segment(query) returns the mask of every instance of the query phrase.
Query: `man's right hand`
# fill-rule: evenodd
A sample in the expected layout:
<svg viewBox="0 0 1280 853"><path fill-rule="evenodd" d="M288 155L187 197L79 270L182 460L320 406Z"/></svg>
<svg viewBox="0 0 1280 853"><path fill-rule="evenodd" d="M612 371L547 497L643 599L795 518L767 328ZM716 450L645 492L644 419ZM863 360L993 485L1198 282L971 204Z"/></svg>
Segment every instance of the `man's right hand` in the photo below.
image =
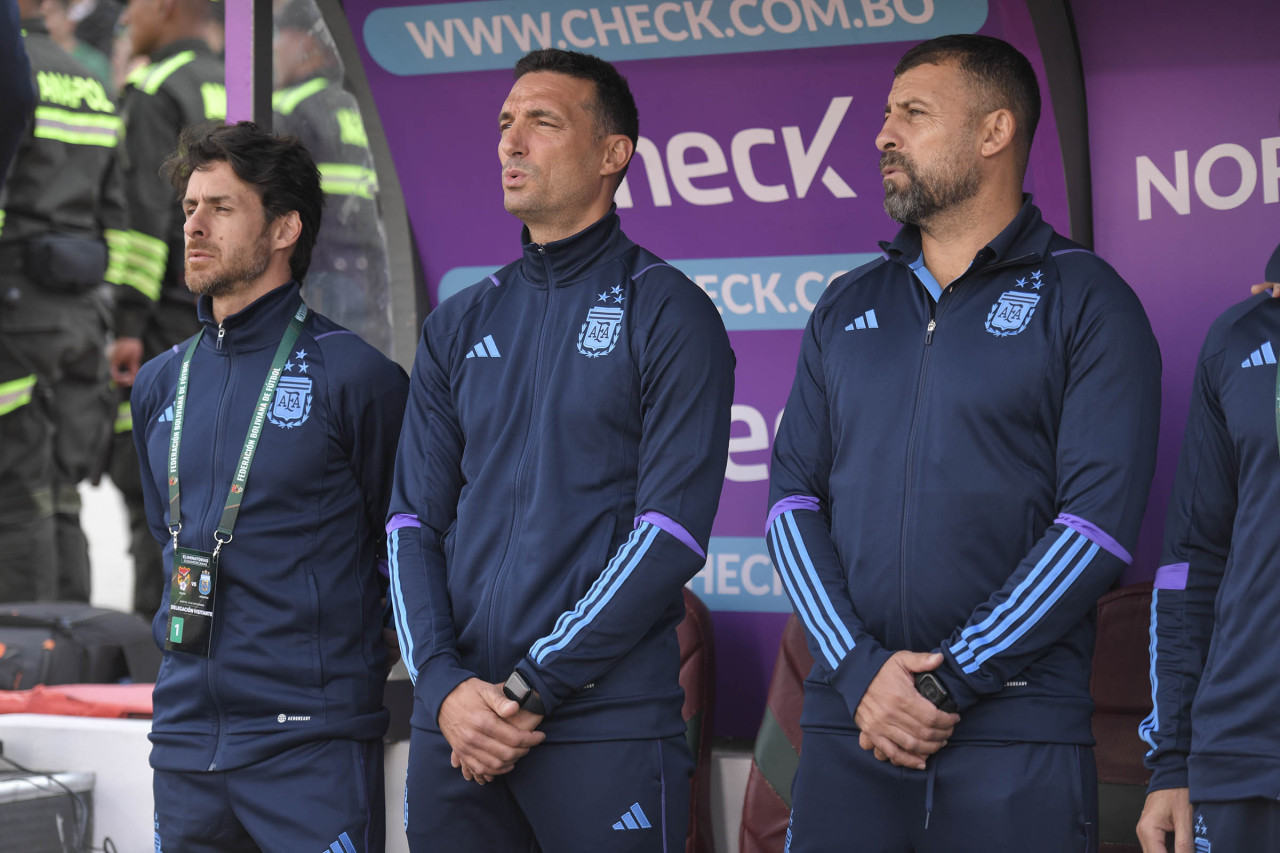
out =
<svg viewBox="0 0 1280 853"><path fill-rule="evenodd" d="M143 347L141 339L128 337L116 338L109 349L108 356L110 364L111 378L118 385L122 387L131 387L134 383L138 371L142 363Z"/></svg>
<svg viewBox="0 0 1280 853"><path fill-rule="evenodd" d="M478 678L470 678L453 689L442 703L437 722L465 776L481 783L512 770L517 761L545 739L545 732L529 731L508 720L514 702L504 695L500 685L488 683Z"/></svg>
<svg viewBox="0 0 1280 853"><path fill-rule="evenodd" d="M889 658L867 688L853 718L861 730L860 741L862 748L874 751L878 759L890 761L898 766L924 770L926 759L945 745L961 717L938 710L915 689L914 678L915 673L931 671L942 664L942 654L898 651Z"/></svg>
<svg viewBox="0 0 1280 853"><path fill-rule="evenodd" d="M1189 797L1189 788L1181 787L1154 791L1148 794L1136 831L1143 853L1193 853L1194 844L1193 829L1193 810ZM1166 837L1168 833L1173 833L1173 847L1168 847Z"/></svg>

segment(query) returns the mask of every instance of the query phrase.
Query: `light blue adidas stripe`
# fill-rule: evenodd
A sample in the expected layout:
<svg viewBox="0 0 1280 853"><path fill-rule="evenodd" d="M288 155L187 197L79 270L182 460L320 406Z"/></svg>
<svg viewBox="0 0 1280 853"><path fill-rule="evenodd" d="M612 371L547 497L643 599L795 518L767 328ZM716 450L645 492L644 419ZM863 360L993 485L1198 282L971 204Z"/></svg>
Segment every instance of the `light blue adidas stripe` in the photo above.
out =
<svg viewBox="0 0 1280 853"><path fill-rule="evenodd" d="M642 522L578 604L568 619L558 623L556 631L536 643L530 653L538 665L543 665L548 656L568 645L581 630L593 621L626 581L647 552L661 530L648 522ZM637 545L636 534L640 534Z"/></svg>
<svg viewBox="0 0 1280 853"><path fill-rule="evenodd" d="M399 559L399 544L401 529L397 529L392 532L388 544L390 583L393 598L392 607L402 658L412 681L416 686L418 671L414 663L414 650L413 637L408 624L408 617L401 585Z"/></svg>
<svg viewBox="0 0 1280 853"><path fill-rule="evenodd" d="M1040 560L1003 603L995 608L981 623L965 628L961 633L961 637L950 649L958 663L962 664L974 658L978 647L988 644L1004 633L1026 610L1032 601L1042 593L1045 585L1054 579L1087 542L1085 538L1068 527L1059 537ZM1063 547L1077 539L1062 559L1054 562ZM1043 574L1051 562L1054 568L1049 569L1047 577ZM1036 591L1027 596L1034 585Z"/></svg>
<svg viewBox="0 0 1280 853"><path fill-rule="evenodd" d="M336 841L329 846L326 853L358 853L346 832L343 832Z"/></svg>
<svg viewBox="0 0 1280 853"><path fill-rule="evenodd" d="M812 635L817 639L829 667L834 670L855 645L853 638L839 618L808 554L794 519L794 510L778 515L771 528L775 553L779 556L782 578L797 611L808 626Z"/></svg>
<svg viewBox="0 0 1280 853"><path fill-rule="evenodd" d="M1157 634L1157 606L1160 589L1154 589L1152 595L1149 635L1149 658L1150 662L1149 677L1151 686L1152 710L1140 723L1138 731L1140 738L1152 748L1145 755L1150 756L1158 748L1153 736L1159 731L1157 659L1158 661Z"/></svg>
<svg viewBox="0 0 1280 853"><path fill-rule="evenodd" d="M986 661L1007 648L1027 633L1066 592L1083 571L1088 567L1100 549L1097 544L1090 543L1090 547L1071 572L1046 600L1014 631L1003 641L979 654L972 663L964 667L964 672L971 673L975 671ZM1062 561L1063 566L1069 561L1069 556Z"/></svg>

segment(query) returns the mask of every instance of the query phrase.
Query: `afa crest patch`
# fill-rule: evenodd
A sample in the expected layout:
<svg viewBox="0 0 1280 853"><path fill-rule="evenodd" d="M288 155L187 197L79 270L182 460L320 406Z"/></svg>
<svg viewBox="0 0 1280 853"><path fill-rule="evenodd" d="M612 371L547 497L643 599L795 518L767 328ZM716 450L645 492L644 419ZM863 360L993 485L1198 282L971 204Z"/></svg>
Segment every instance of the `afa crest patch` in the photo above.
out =
<svg viewBox="0 0 1280 853"><path fill-rule="evenodd" d="M623 304L627 297L621 286L616 286L599 294L597 299L601 304L589 308L585 322L582 324L577 344L578 352L589 358L595 358L609 354L614 348L621 334L624 314Z"/></svg>
<svg viewBox="0 0 1280 853"><path fill-rule="evenodd" d="M211 577L209 571L205 570L201 574L198 585L198 590L200 594L205 596L209 595L211 588Z"/></svg>
<svg viewBox="0 0 1280 853"><path fill-rule="evenodd" d="M986 330L995 336L1008 336L1017 335L1027 327L1034 313L1040 298L1039 294L1014 291L1005 291L991 308L985 323Z"/></svg>
<svg viewBox="0 0 1280 853"><path fill-rule="evenodd" d="M268 420L276 426L289 429L299 426L307 421L312 405L312 379L305 377L284 376L279 381L271 407L268 411Z"/></svg>
<svg viewBox="0 0 1280 853"><path fill-rule="evenodd" d="M283 368L284 375L279 380L272 403L267 414L268 422L288 430L301 425L308 419L311 410L313 398L313 381L306 375L311 365L305 361L307 354L306 349L295 352L293 358Z"/></svg>

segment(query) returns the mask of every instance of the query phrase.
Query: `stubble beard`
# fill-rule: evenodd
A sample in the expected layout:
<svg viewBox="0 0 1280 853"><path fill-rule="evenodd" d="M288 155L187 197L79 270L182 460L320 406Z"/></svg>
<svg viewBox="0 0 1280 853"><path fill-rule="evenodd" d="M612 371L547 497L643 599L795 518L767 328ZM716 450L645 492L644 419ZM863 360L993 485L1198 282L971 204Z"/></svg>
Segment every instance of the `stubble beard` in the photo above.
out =
<svg viewBox="0 0 1280 853"><path fill-rule="evenodd" d="M195 294L206 294L214 298L221 298L235 293L243 284L256 279L265 273L270 265L271 255L268 235L265 230L252 245L244 249L236 250L214 269L206 271L193 271L188 263L185 270L185 278L188 289Z"/></svg>
<svg viewBox="0 0 1280 853"><path fill-rule="evenodd" d="M889 216L899 223L921 227L934 217L976 196L982 180L977 162L964 166L957 157L950 157L937 168L922 174L911 160L900 152L890 151L882 154L880 161L881 169L891 166L898 169L908 179L904 189L886 180L884 184L884 209Z"/></svg>

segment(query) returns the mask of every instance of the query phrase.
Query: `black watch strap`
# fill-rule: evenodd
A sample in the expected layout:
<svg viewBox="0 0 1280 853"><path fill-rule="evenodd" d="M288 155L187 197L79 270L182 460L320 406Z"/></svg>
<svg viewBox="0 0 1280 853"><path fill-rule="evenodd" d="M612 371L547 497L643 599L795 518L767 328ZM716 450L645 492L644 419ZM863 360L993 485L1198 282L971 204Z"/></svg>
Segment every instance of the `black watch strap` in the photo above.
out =
<svg viewBox="0 0 1280 853"><path fill-rule="evenodd" d="M545 716L547 712L540 696L532 687L519 671L513 671L503 686L503 692L506 697L516 702L521 708L541 716Z"/></svg>

